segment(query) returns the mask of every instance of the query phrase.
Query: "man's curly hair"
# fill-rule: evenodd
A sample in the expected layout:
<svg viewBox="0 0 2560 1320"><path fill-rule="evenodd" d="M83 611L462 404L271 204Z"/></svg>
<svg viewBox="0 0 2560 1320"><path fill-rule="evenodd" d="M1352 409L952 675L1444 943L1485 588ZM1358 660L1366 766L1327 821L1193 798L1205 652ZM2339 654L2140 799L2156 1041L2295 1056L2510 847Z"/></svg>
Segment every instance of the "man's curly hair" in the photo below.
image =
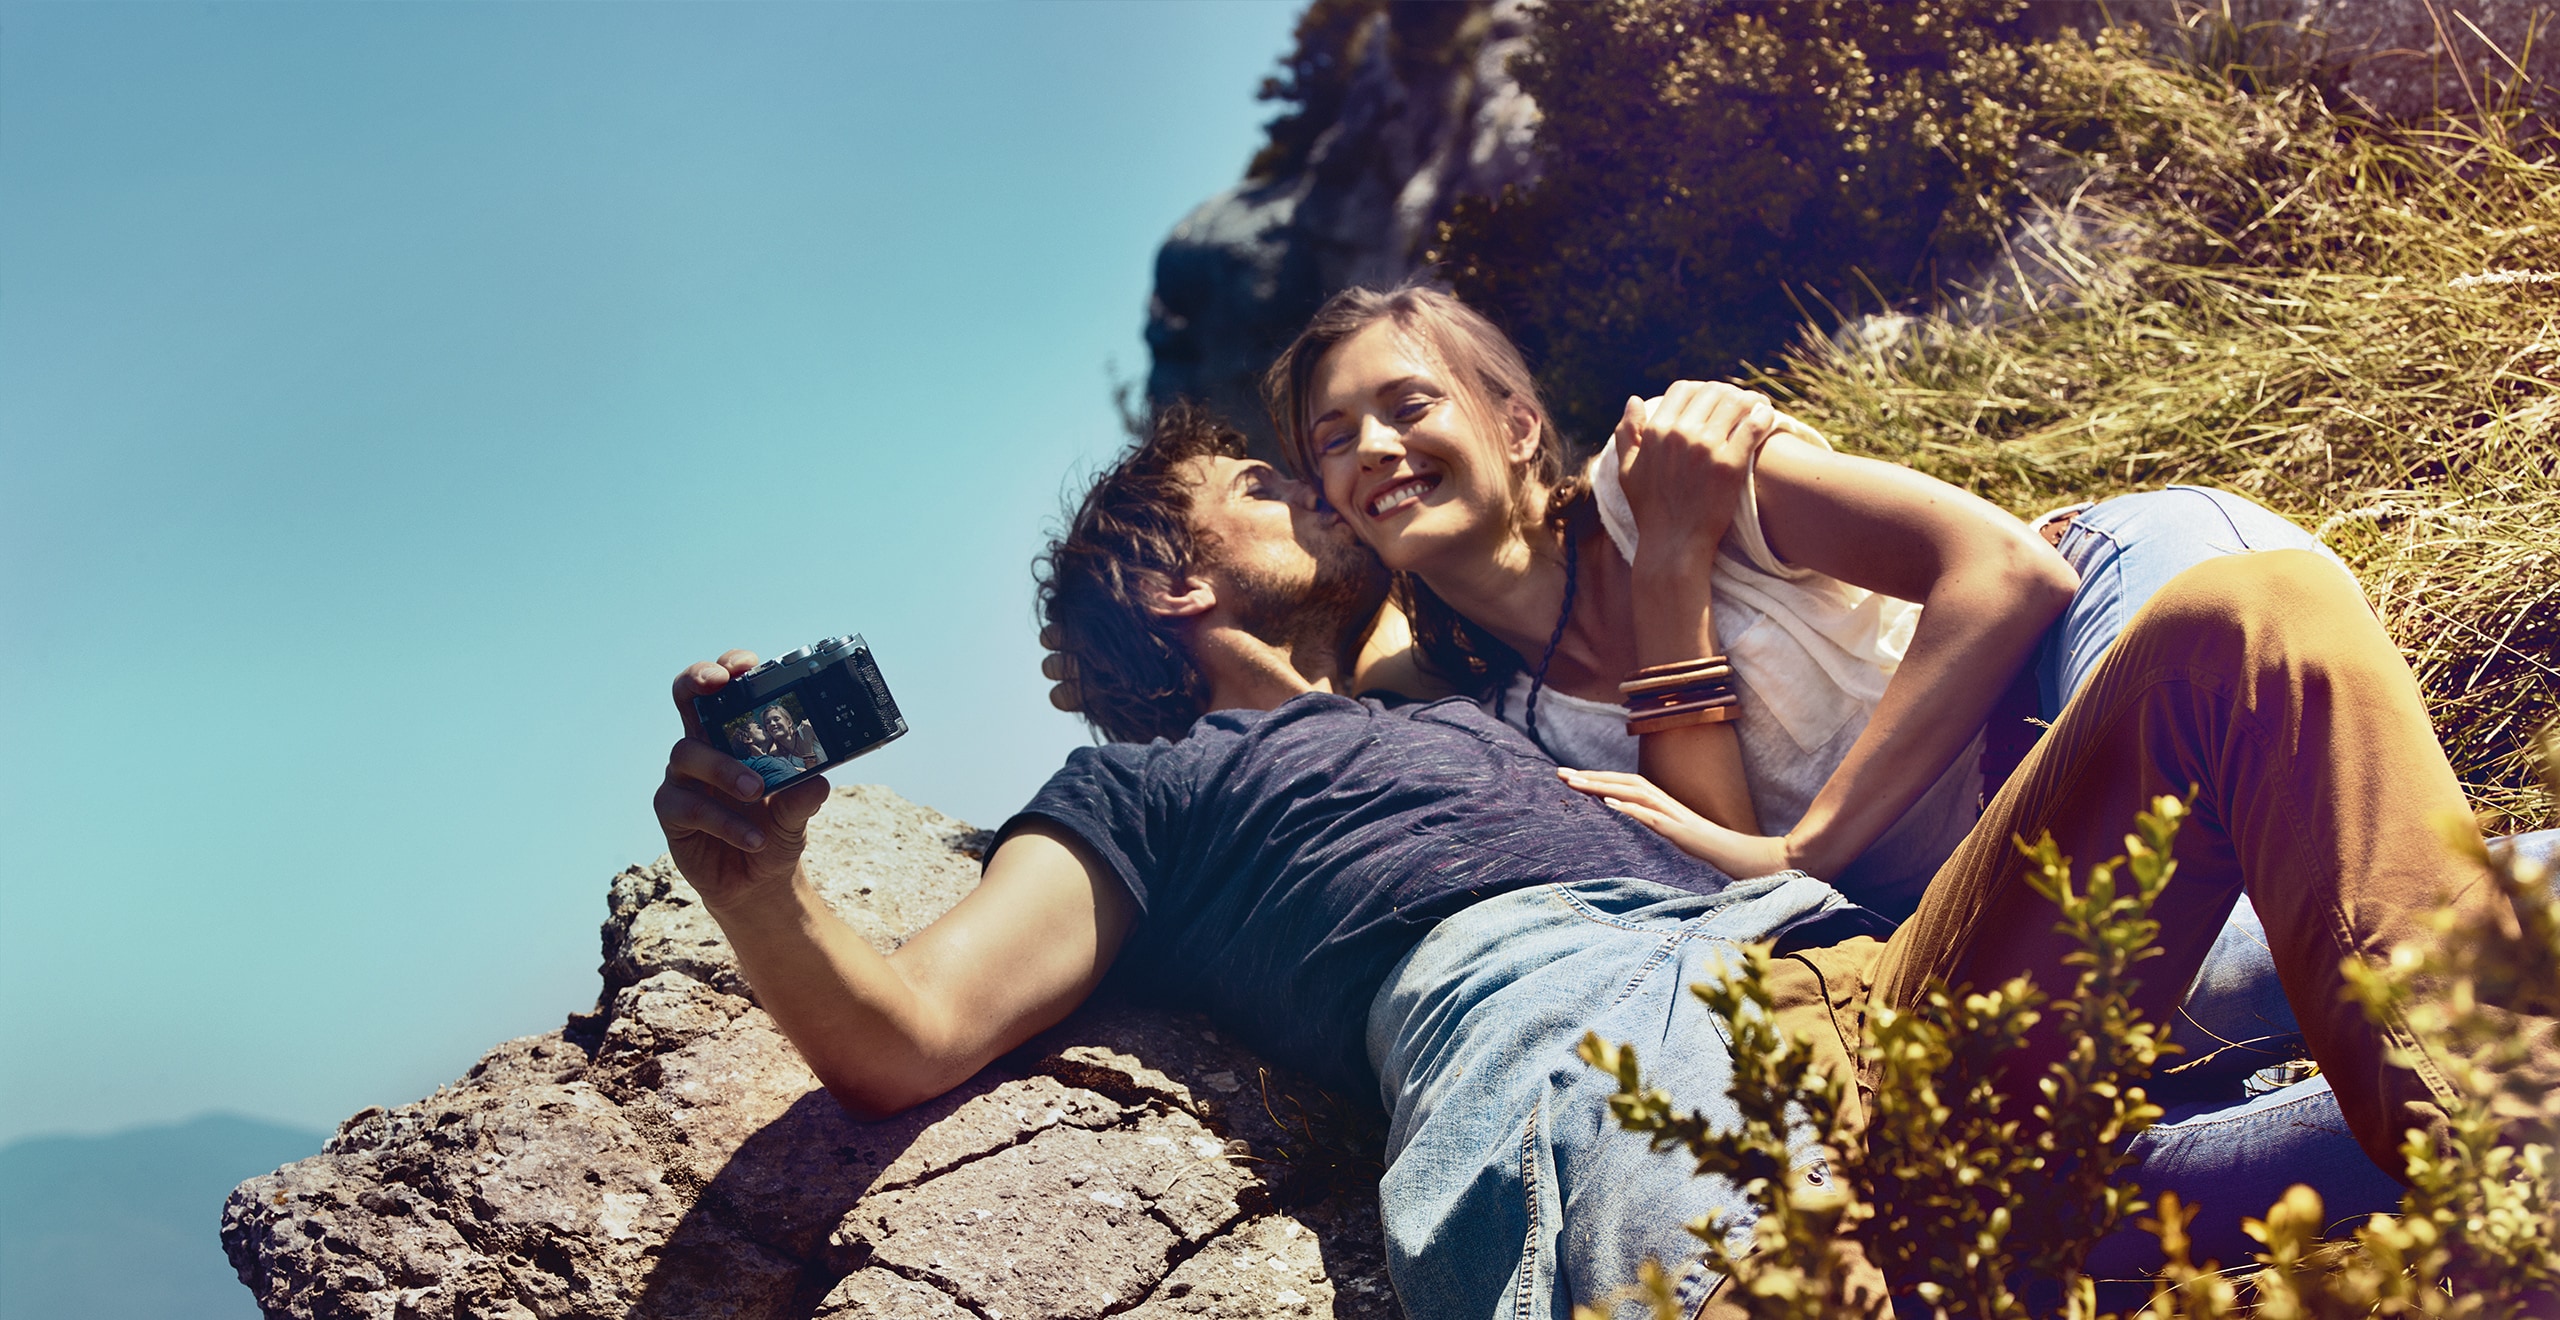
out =
<svg viewBox="0 0 2560 1320"><path fill-rule="evenodd" d="M1083 717L1110 740L1132 742L1181 737L1207 709L1206 682L1186 650L1176 624L1147 609L1142 593L1149 580L1175 587L1192 574L1210 548L1191 526L1193 486L1179 469L1190 460L1208 456L1244 457L1247 438L1203 408L1178 401L1155 412L1141 438L1088 491L1065 530L1037 561L1038 601L1043 622L1059 631L1062 652L1072 659Z"/></svg>

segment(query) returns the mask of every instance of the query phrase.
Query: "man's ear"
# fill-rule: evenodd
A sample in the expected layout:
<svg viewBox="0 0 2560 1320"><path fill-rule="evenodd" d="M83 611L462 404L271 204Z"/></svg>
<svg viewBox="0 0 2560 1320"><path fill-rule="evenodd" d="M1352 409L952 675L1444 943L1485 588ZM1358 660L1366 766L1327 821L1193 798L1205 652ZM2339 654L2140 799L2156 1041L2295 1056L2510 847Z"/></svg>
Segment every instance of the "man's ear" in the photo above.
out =
<svg viewBox="0 0 2560 1320"><path fill-rule="evenodd" d="M1214 588L1205 578L1191 577L1183 579L1178 588L1160 573L1139 573L1139 598L1142 606L1156 616L1166 618L1188 618L1204 614L1216 606L1217 600Z"/></svg>

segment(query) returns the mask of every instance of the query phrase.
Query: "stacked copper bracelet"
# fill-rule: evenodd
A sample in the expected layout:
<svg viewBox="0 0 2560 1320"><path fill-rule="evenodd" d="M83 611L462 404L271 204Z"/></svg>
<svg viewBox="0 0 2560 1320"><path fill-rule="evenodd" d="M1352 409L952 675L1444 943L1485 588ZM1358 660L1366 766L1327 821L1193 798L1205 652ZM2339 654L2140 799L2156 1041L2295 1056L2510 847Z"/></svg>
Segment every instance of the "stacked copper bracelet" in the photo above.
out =
<svg viewBox="0 0 2560 1320"><path fill-rule="evenodd" d="M1639 735L1696 725L1729 721L1739 717L1739 696L1732 682L1733 670L1728 657L1719 655L1638 669L1619 685L1624 701L1628 734Z"/></svg>

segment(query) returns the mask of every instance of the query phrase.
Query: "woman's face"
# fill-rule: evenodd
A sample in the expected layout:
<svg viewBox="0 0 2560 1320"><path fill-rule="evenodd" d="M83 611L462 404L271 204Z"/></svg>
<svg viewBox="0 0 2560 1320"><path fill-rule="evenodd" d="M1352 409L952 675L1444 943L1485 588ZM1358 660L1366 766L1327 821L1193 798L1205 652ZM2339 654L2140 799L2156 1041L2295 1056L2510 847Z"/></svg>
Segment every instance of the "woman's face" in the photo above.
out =
<svg viewBox="0 0 2560 1320"><path fill-rule="evenodd" d="M1339 344L1320 360L1311 378L1309 447L1325 499L1389 567L1430 576L1433 566L1457 555L1488 557L1511 535L1515 472L1534 457L1534 432L1524 419L1489 417L1483 423L1463 405L1437 358L1412 346L1396 325L1382 320Z"/></svg>
<svg viewBox="0 0 2560 1320"><path fill-rule="evenodd" d="M785 709L777 705L769 708L764 712L764 723L769 734L776 737L787 736L792 730L792 718Z"/></svg>

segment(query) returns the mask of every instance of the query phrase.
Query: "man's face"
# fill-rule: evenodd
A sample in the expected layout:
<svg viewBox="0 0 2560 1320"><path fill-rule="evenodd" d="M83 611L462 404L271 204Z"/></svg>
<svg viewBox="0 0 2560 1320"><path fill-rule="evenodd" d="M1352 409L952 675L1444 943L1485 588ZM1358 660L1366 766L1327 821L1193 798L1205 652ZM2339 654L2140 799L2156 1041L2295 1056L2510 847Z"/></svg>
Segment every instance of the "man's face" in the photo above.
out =
<svg viewBox="0 0 2560 1320"><path fill-rule="evenodd" d="M1349 629L1365 626L1385 598L1388 580L1385 568L1334 513L1321 507L1315 491L1259 460L1209 456L1186 463L1194 487L1190 523L1202 544L1200 573L1215 585L1222 603L1234 606L1241 627L1275 644L1318 638L1333 641Z"/></svg>

